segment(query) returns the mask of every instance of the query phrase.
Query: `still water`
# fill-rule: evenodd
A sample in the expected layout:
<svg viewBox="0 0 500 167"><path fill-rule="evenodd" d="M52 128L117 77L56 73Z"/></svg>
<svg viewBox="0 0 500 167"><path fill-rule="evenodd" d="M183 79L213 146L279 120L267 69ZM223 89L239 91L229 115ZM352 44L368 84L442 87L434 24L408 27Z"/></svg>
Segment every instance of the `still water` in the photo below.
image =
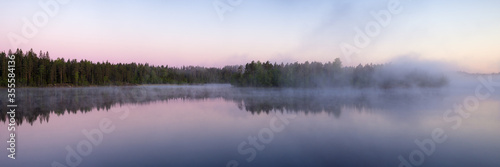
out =
<svg viewBox="0 0 500 167"><path fill-rule="evenodd" d="M18 109L16 116L16 160L8 158L8 120L6 99L2 98L0 137L3 141L1 147L0 167L32 166L37 167L73 166L90 167L112 166L123 167L172 166L186 167L193 166L273 166L302 167L311 166L500 166L500 99L498 93L485 89L480 91L491 96L476 96L474 87L467 89L393 90L373 90L315 89L237 88L227 85L174 86L173 85L152 86L65 88L22 88L17 91ZM6 89L1 89L1 96L6 97Z"/></svg>

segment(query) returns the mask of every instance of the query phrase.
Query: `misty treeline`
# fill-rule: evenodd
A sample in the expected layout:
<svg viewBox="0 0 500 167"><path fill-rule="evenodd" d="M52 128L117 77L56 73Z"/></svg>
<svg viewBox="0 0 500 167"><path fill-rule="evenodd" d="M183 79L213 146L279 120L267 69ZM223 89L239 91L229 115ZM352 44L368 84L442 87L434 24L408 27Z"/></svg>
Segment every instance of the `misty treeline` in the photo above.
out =
<svg viewBox="0 0 500 167"><path fill-rule="evenodd" d="M194 66L173 67L165 66L152 66L148 64L133 63L125 64L120 63L114 64L107 62L93 62L85 60L67 60L63 58L51 59L48 52L35 53L32 49L26 52L18 49L14 52L10 51L0 53L0 77L0 86L7 86L7 69L8 55L15 55L15 70L17 86L79 86L102 85L164 84L193 84L216 83L230 83L235 86L252 87L353 87L360 88L375 87L387 89L392 88L427 87L442 87L448 83L448 79L443 75L438 75L423 71L415 70L401 72L396 69L386 68L391 64L377 65L370 64L353 67L344 67L338 58L331 62L326 63L314 62L278 64L268 62L253 61L244 65L226 66L222 68L210 68Z"/></svg>
<svg viewBox="0 0 500 167"><path fill-rule="evenodd" d="M441 87L448 84L448 79L442 74L433 74L417 69L399 71L395 68L391 68L390 64L380 65L369 64L363 65L359 65L355 67L343 67L339 57L332 62L324 63L316 62L312 62L284 64L271 64L269 61L264 63L256 62L247 63L240 71L245 71L240 73L235 74L235 78L232 80L234 85L244 86L267 87L348 87L363 88L376 87L385 89L392 88L429 87Z"/></svg>

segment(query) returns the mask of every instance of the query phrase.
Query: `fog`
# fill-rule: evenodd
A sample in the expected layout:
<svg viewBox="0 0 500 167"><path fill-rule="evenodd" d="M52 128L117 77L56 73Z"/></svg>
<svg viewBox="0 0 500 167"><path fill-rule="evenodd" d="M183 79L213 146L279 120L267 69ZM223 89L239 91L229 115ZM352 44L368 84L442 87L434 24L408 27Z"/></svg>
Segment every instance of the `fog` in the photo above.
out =
<svg viewBox="0 0 500 167"><path fill-rule="evenodd" d="M395 58L390 61L379 70L375 76L378 82L387 82L387 80L403 80L410 81L411 87L417 87L419 81L427 82L432 84L434 82L441 82L439 81L445 78L446 82L444 86L448 85L451 74L455 73L458 68L453 66L453 65L441 62L424 60L420 60L418 55L406 55Z"/></svg>
<svg viewBox="0 0 500 167"><path fill-rule="evenodd" d="M439 87L443 90L447 90L453 92L461 92L465 90L473 90L481 83L480 78L485 79L492 76L492 81L496 81L497 86L500 81L500 73L494 74L474 74L461 71L460 68L456 64L439 61L427 60L422 59L420 55L416 54L408 54L406 55L398 56L388 61L388 63L382 65L380 69L375 71L373 79L374 84L381 88L386 88L385 84L393 85L398 83L409 84L402 87L405 88L434 87Z"/></svg>
<svg viewBox="0 0 500 167"><path fill-rule="evenodd" d="M345 108L362 112L369 112L375 110L382 110L389 113L414 113L412 111L440 109L444 110L452 104L448 102L443 102L444 99L456 99L469 95L474 95L474 88L471 83L481 84L476 81L470 81L469 85L465 84L460 85L461 87L434 88L390 89L386 90L374 88L366 89L343 88L246 88L234 87L228 84L200 85L151 85L129 86L95 87L71 88L18 88L16 97L18 106L16 118L18 125L27 122L31 124L37 121L41 123L48 122L51 114L59 115L90 112L95 109L108 111L112 106L128 104L144 105L154 102L167 102L171 100L192 101L211 99L221 99L225 101L234 103L240 110L250 112L254 114L268 114L272 112L286 112L319 113L326 112L335 117L339 117ZM4 123L7 118L7 100L1 99L1 119ZM6 97L6 89L1 89L0 96ZM499 98L498 92L492 98ZM474 79L471 77L464 77L461 79Z"/></svg>
<svg viewBox="0 0 500 167"><path fill-rule="evenodd" d="M476 89L482 89L493 90L492 98L499 98L499 93L494 93L494 87L500 87L500 75L470 74L459 72L454 65L432 61L424 61L413 55L406 55L393 59L388 63L378 67L370 79L371 87L323 87L301 88L265 88L237 87L226 84L184 85L148 85L126 86L90 87L80 87L74 88L66 87L26 88L16 88L16 102L19 107L17 113L18 125L25 121L31 124L37 120L41 122L48 121L51 113L59 114L68 114L80 112L88 112L94 109L101 110L107 110L116 105L131 104L137 104L141 105L159 101L179 100L188 101L192 100L221 99L234 103L239 109L257 114L273 112L273 111L314 113L327 112L336 117L340 117L342 108L351 108L361 111L380 109L387 111L403 112L399 110L418 110L428 108L445 108L451 104L444 104L442 99L447 99L475 95ZM1 98L0 103L4 107L0 107L1 119L4 123L7 118L7 98ZM0 91L0 96L7 97L7 89L3 87ZM322 82L323 78L316 78L316 82Z"/></svg>

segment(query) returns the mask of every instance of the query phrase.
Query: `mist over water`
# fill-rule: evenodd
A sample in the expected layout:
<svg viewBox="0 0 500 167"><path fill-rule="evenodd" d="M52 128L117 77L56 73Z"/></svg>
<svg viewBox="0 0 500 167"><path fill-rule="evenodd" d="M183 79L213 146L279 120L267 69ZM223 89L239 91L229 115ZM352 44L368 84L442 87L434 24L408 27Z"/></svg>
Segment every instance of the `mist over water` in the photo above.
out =
<svg viewBox="0 0 500 167"><path fill-rule="evenodd" d="M423 107L422 102L434 102L453 97L459 96L474 95L474 90L485 81L490 81L490 85L486 85L487 88L500 85L500 75L476 75L459 73L453 65L432 61L420 61L416 55L400 56L381 67L373 76L372 80L377 85L393 85L388 87L369 87L363 88L341 87L285 88L267 88L235 87L228 84L182 85L151 85L96 87L76 87L18 88L17 102L20 107L17 119L18 124L22 124L25 120L31 124L38 119L40 122L47 121L51 113L61 114L83 112L88 112L94 109L107 110L116 105L133 104L146 105L152 102L173 100L177 99L190 100L222 99L235 103L240 109L254 113L268 113L272 111L317 112L330 112L340 116L340 108L344 107L389 109L395 105L404 104L409 109ZM428 84L442 80L446 80L446 84L438 87L422 88L419 81L423 81ZM7 118L6 111L7 99L0 99L2 116L1 120L5 122ZM405 87L393 86L404 81ZM0 91L0 95L6 97L7 91ZM497 98L500 93L493 93L491 98Z"/></svg>
<svg viewBox="0 0 500 167"><path fill-rule="evenodd" d="M48 121L51 114L73 114L79 112L85 113L94 110L107 110L113 107L129 104L147 105L156 102L166 102L174 100L192 101L214 99L221 99L233 103L242 110L257 114L277 111L314 113L321 112L329 112L338 116L341 112L341 108L346 107L361 109L382 109L389 110L395 105L386 105L386 103L408 105L409 109L420 106L422 102L431 99L442 99L447 95L447 90L438 88L416 89L393 89L389 90L373 89L329 88L244 88L234 87L228 84L215 84L211 85L202 85L188 86L166 85L121 86L109 87L60 88L18 88L17 103L19 107L16 118L19 125L25 122L32 124L36 121L44 122ZM1 120L5 122L7 118L6 111L7 101L2 100ZM6 96L5 89L1 94Z"/></svg>
<svg viewBox="0 0 500 167"><path fill-rule="evenodd" d="M71 1L67 0L5 1L0 6L3 37L0 42L0 136L0 167L500 167L500 46L500 0L467 1L365 0L280 0L132 1Z"/></svg>
<svg viewBox="0 0 500 167"><path fill-rule="evenodd" d="M500 162L495 155L499 155L500 136L495 127L499 127L500 109L500 77L496 75L472 75L448 71L440 65L431 64L427 66L410 61L385 65L383 73L376 77L382 82L390 79L395 82L402 77L427 76L431 78L445 76L448 82L445 86L422 88L416 82L414 86L385 88L375 87L356 88L348 87L270 88L237 87L226 84L184 85L145 85L131 86L18 88L16 93L17 105L16 121L18 125L19 155L17 161L0 161L0 166L49 166L56 161L66 166L67 146L76 150L78 142L88 140L81 130L90 130L99 126L99 120L110 119L116 128L114 132L104 135L102 144L94 145L90 155L82 157L81 166L225 166L233 160L244 166L367 166L397 166L401 164L400 155L409 162L412 151L421 149L414 140L422 141L429 138L435 128L443 128L448 138L446 142L437 144L432 155L424 157L424 166L470 166L465 164L481 164L485 166L499 166ZM268 128L279 115L292 118L284 126L284 130L274 133L270 143L261 143L266 148L261 150L248 144L249 136L259 137L262 129ZM480 94L490 93L488 98L479 100L474 111L468 111L468 118L460 117L460 113L454 113L457 105L465 106L474 104L467 100L476 97L478 89ZM6 99L0 99L2 127L7 126L8 120ZM252 155L241 151L256 150L255 160L246 161ZM122 111L127 111L126 119L120 119ZM1 88L0 95L6 97L6 89ZM460 118L460 128L453 128L457 123ZM39 161L35 161L30 157L38 157ZM239 147L244 141L247 145ZM28 150L40 150L35 153ZM7 138L4 133L0 138ZM448 120L445 116L455 119Z"/></svg>

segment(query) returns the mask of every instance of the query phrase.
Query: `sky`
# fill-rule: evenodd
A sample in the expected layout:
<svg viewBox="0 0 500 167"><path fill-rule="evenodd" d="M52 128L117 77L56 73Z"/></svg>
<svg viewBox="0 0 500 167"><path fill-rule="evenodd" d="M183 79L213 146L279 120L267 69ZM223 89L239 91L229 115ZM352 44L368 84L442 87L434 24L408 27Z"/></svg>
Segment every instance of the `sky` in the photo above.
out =
<svg viewBox="0 0 500 167"><path fill-rule="evenodd" d="M500 72L500 1L482 0L473 1L457 0L451 1L415 0L210 0L106 0L28 0L10 1L2 0L0 4L0 51L16 50L16 48L48 51L53 59L60 57L67 59L85 59L95 62L129 63L133 62L175 66L189 65L215 67L248 63L253 60L268 61L282 63L313 61L326 62L339 58L348 66L370 63L385 63L402 56L411 55L421 60L446 62L455 65L462 71L487 73Z"/></svg>

